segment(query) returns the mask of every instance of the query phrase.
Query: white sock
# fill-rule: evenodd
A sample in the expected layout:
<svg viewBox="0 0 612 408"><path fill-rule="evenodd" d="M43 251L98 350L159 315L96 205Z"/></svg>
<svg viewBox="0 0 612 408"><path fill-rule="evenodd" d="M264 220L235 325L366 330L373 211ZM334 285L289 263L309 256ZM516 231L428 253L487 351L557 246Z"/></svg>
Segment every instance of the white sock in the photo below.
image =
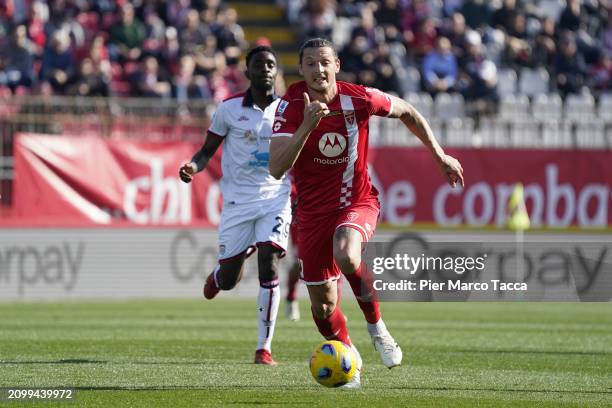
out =
<svg viewBox="0 0 612 408"><path fill-rule="evenodd" d="M217 264L213 271L213 279L215 284L217 288L220 288L218 280L218 273L220 269L220 264Z"/></svg>
<svg viewBox="0 0 612 408"><path fill-rule="evenodd" d="M370 335L371 336L384 334L388 331L384 322L381 317L375 324L367 323L367 329Z"/></svg>
<svg viewBox="0 0 612 408"><path fill-rule="evenodd" d="M271 344L280 302L280 289L277 282L274 287L264 287L260 286L258 300L258 339L257 350L262 349L271 351Z"/></svg>

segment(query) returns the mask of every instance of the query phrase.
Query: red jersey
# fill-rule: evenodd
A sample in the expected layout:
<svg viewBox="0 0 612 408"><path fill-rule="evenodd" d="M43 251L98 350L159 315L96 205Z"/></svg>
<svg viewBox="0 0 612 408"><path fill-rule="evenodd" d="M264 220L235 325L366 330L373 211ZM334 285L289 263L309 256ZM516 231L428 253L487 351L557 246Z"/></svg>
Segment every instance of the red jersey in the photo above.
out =
<svg viewBox="0 0 612 408"><path fill-rule="evenodd" d="M372 115L387 116L391 111L391 100L389 96L377 89L349 83L337 81L337 96L328 104L331 113L322 119L319 124L310 134L293 168L293 174L298 196L298 215L305 216L329 213L377 200L378 191L372 186L367 169L368 139L369 131L368 121ZM307 90L307 84L303 81L290 86L278 106L273 127L273 137L292 136L303 121L304 102L303 95Z"/></svg>

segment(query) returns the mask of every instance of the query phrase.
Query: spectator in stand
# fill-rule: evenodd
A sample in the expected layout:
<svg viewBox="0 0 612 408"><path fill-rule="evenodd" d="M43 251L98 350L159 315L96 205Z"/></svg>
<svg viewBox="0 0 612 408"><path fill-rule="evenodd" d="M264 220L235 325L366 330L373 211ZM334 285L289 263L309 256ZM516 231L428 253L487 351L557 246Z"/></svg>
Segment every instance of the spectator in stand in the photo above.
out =
<svg viewBox="0 0 612 408"><path fill-rule="evenodd" d="M431 94L434 95L440 92L453 92L458 76L458 69L456 57L452 52L450 41L445 37L438 37L436 48L428 53L423 60L422 75L425 90Z"/></svg>
<svg viewBox="0 0 612 408"><path fill-rule="evenodd" d="M464 15L467 25L474 30L484 30L488 23L491 16L491 10L487 1L481 0L465 0L460 12Z"/></svg>
<svg viewBox="0 0 612 408"><path fill-rule="evenodd" d="M67 90L67 93L76 96L89 96L108 97L109 93L108 78L106 78L99 68L94 65L93 61L89 58L84 58L80 64L78 74L75 79L70 85Z"/></svg>
<svg viewBox="0 0 612 408"><path fill-rule="evenodd" d="M49 9L47 3L40 1L35 1L32 5L30 16L27 24L29 37L37 47L35 52L37 56L41 56L45 47L47 41L47 37L45 31L45 25L49 18Z"/></svg>
<svg viewBox="0 0 612 408"><path fill-rule="evenodd" d="M245 67L240 65L240 58L242 55L242 51L237 47L227 47L224 52L226 65L225 67L221 69L222 74L227 83L231 93L235 94L243 92L248 88L249 82L245 75Z"/></svg>
<svg viewBox="0 0 612 408"><path fill-rule="evenodd" d="M111 28L110 41L112 45L110 48L111 55L111 59L122 62L134 62L139 60L141 56L141 52L145 38L146 33L144 24L139 19L135 17L134 7L129 3L125 3L121 9L121 21Z"/></svg>
<svg viewBox="0 0 612 408"><path fill-rule="evenodd" d="M8 45L0 50L0 85L8 86L14 94L17 87L21 87L31 88L33 84L33 75L34 46L31 41L27 38L27 30L25 25L17 25L12 31Z"/></svg>
<svg viewBox="0 0 612 408"><path fill-rule="evenodd" d="M463 5L463 0L443 0L443 7L442 5L443 16L447 18L454 15L455 13L460 12L461 9Z"/></svg>
<svg viewBox="0 0 612 408"><path fill-rule="evenodd" d="M411 32L405 40L408 43L412 43L414 34L422 22L431 15L431 11L426 0L412 0L409 5L401 10L402 15L401 26L404 32Z"/></svg>
<svg viewBox="0 0 612 408"><path fill-rule="evenodd" d="M301 26L300 35L302 39L313 37L331 38L331 36L336 18L334 7L330 0L307 0L305 5L300 14L300 18Z"/></svg>
<svg viewBox="0 0 612 408"><path fill-rule="evenodd" d="M232 93L230 86L225 78L223 74L225 70L226 66L226 60L225 55L222 51L217 51L215 58L215 69L210 73L209 78L209 82L211 91L215 102L220 102L228 98Z"/></svg>
<svg viewBox="0 0 612 408"><path fill-rule="evenodd" d="M466 34L466 30L465 19L461 13L457 12L452 15L450 22L450 27L445 30L444 34L449 40L451 44L453 53L457 59L457 61L461 61L465 55L466 51L466 42L465 38Z"/></svg>
<svg viewBox="0 0 612 408"><path fill-rule="evenodd" d="M612 56L601 52L599 61L591 69L588 76L589 78L588 84L592 90L599 93L604 92L609 92L612 88Z"/></svg>
<svg viewBox="0 0 612 408"><path fill-rule="evenodd" d="M148 56L142 61L140 70L135 73L132 83L135 84L136 90L139 96L148 97L157 97L166 98L171 96L171 88L170 83L165 80L164 75L160 71L159 64L156 58L152 56Z"/></svg>
<svg viewBox="0 0 612 408"><path fill-rule="evenodd" d="M559 31L566 31L575 32L579 29L582 22L581 9L580 0L568 0L565 8L559 16L558 27Z"/></svg>
<svg viewBox="0 0 612 408"><path fill-rule="evenodd" d="M600 36L600 40L602 47L602 51L609 56L612 56L612 10L608 16L606 25L602 29Z"/></svg>
<svg viewBox="0 0 612 408"><path fill-rule="evenodd" d="M341 62L341 68L342 72L338 75L342 80L353 83L358 81L357 77L359 73L367 69L363 60L363 56L369 49L368 39L363 35L357 35L352 37L350 41L339 54L339 58Z"/></svg>
<svg viewBox="0 0 612 408"><path fill-rule="evenodd" d="M183 55L180 60L179 72L174 77L172 83L174 96L180 104L184 104L193 99L210 99L211 95L206 78L202 75L195 75L195 59L190 55Z"/></svg>
<svg viewBox="0 0 612 408"><path fill-rule="evenodd" d="M146 8L144 12L145 39L143 45L143 49L146 54L153 55L160 57L161 55L161 51L164 45L166 26L164 22L153 8Z"/></svg>
<svg viewBox="0 0 612 408"><path fill-rule="evenodd" d="M390 25L395 27L399 29L401 26L401 20L402 16L400 12L401 9L398 0L384 0L378 8L375 13L375 19L378 24L382 26L386 26Z"/></svg>
<svg viewBox="0 0 612 408"><path fill-rule="evenodd" d="M198 11L194 9L190 9L187 13L181 30L179 34L182 54L192 54L205 43L207 37L212 35L200 21L200 15Z"/></svg>
<svg viewBox="0 0 612 408"><path fill-rule="evenodd" d="M10 36L11 28L11 24L10 19L7 13L6 5L0 3L0 47L5 47L7 43L6 39L7 40Z"/></svg>
<svg viewBox="0 0 612 408"><path fill-rule="evenodd" d="M176 72L176 67L178 66L180 58L180 43L178 38L178 34L176 28L171 26L167 27L165 35L165 41L160 53L160 59L164 66L168 67L171 72Z"/></svg>
<svg viewBox="0 0 612 408"><path fill-rule="evenodd" d="M530 43L526 29L526 20L524 14L517 12L511 18L510 26L507 32L506 39L506 61L511 67L516 68L523 66L530 66L532 62L531 60L532 52Z"/></svg>
<svg viewBox="0 0 612 408"><path fill-rule="evenodd" d="M360 0L340 0L336 2L337 6L336 7L336 15L340 17L353 18L359 18L361 12L361 8L358 2ZM296 1L301 1L299 0L293 0ZM287 0L280 0L285 1ZM287 1L293 1L289 0Z"/></svg>
<svg viewBox="0 0 612 408"><path fill-rule="evenodd" d="M400 89L399 79L398 78L391 62L391 54L389 45L385 43L379 43L374 50L375 54L374 67L377 78L375 85L375 87L385 92L395 92Z"/></svg>
<svg viewBox="0 0 612 408"><path fill-rule="evenodd" d="M223 51L228 47L237 47L241 49L246 49L247 44L244 38L244 32L240 25L237 24L237 13L235 9L231 8L228 8L220 11L217 17L217 23L213 26L212 30L217 39L218 48Z"/></svg>
<svg viewBox="0 0 612 408"><path fill-rule="evenodd" d="M523 13L517 9L516 0L504 0L502 6L498 9L494 11L491 17L490 26L494 28L500 29L507 33L511 30L513 20L516 14Z"/></svg>
<svg viewBox="0 0 612 408"><path fill-rule="evenodd" d="M371 7L366 5L367 6L362 7L360 13L360 21L358 25L353 29L351 37L358 35L366 36L369 48L375 47L379 40L377 30L376 22L373 11Z"/></svg>
<svg viewBox="0 0 612 408"><path fill-rule="evenodd" d="M420 58L427 54L435 48L437 39L437 28L434 19L430 18L426 18L421 24L415 35L414 43L411 45L414 49L415 55Z"/></svg>
<svg viewBox="0 0 612 408"><path fill-rule="evenodd" d="M181 27L187 15L192 8L189 0L170 0L166 2L166 11L165 16L167 21L169 25L176 27Z"/></svg>
<svg viewBox="0 0 612 408"><path fill-rule="evenodd" d="M482 40L479 33L475 31L470 31L466 34L467 48L467 53L461 68L462 72L460 82L458 86L466 101L470 102L472 109L476 114L489 113L494 112L499 98L497 91L497 70L495 64L483 55L483 49Z"/></svg>
<svg viewBox="0 0 612 408"><path fill-rule="evenodd" d="M83 46L85 41L85 31L81 25L76 21L76 17L79 13L79 9L76 2L69 2L65 0L53 0L50 4L50 12L48 21L46 23L44 28L47 38L53 35L56 31L61 30L67 33L73 43L74 48L77 49Z"/></svg>
<svg viewBox="0 0 612 408"><path fill-rule="evenodd" d="M555 22L552 17L545 17L541 24L541 30L535 35L532 57L533 66L546 68L550 72L550 68L554 65L555 61L557 37Z"/></svg>
<svg viewBox="0 0 612 408"><path fill-rule="evenodd" d="M74 74L75 63L70 46L70 40L67 33L61 30L55 32L51 38L48 46L44 51L40 74L41 79L45 85L50 85L52 91L56 93L61 94L65 92L68 84Z"/></svg>
<svg viewBox="0 0 612 408"><path fill-rule="evenodd" d="M217 69L217 53L218 55L217 41L216 37L211 35L206 38L203 48L199 49L194 53L194 57L196 64L196 72L209 77L211 73Z"/></svg>
<svg viewBox="0 0 612 408"><path fill-rule="evenodd" d="M564 97L571 93L580 93L585 85L585 76L587 73L587 67L583 55L578 51L575 38L572 34L567 33L560 39L559 52L556 58L555 67L555 80L557 88Z"/></svg>

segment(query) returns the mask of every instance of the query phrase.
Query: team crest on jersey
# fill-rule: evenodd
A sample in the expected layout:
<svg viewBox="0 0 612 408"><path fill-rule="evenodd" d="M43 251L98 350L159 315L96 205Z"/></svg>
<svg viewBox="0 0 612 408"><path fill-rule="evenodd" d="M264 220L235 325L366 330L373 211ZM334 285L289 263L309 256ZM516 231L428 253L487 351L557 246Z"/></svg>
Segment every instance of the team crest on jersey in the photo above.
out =
<svg viewBox="0 0 612 408"><path fill-rule="evenodd" d="M348 124L352 126L355 122L355 111L346 111L348 112L344 112L345 119Z"/></svg>
<svg viewBox="0 0 612 408"><path fill-rule="evenodd" d="M329 157L334 157L338 156L345 150L346 146L346 138L342 135L338 133L330 132L324 134L319 141L319 147L320 151L324 156Z"/></svg>
<svg viewBox="0 0 612 408"><path fill-rule="evenodd" d="M247 130L245 133L245 139L250 142L256 141L255 140L255 138L251 130Z"/></svg>
<svg viewBox="0 0 612 408"><path fill-rule="evenodd" d="M277 116L282 116L288 105L288 102L284 100L281 100L278 106L277 111Z"/></svg>
<svg viewBox="0 0 612 408"><path fill-rule="evenodd" d="M346 217L347 219L347 221L352 222L356 220L359 216L360 215L356 212L352 212L352 211L348 213Z"/></svg>

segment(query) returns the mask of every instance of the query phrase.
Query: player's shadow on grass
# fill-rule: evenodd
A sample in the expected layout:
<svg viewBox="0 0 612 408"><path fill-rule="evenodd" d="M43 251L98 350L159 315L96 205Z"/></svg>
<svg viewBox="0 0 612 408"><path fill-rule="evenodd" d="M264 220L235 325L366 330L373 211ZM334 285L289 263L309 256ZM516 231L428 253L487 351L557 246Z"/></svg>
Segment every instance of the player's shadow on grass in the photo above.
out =
<svg viewBox="0 0 612 408"><path fill-rule="evenodd" d="M105 364L109 361L96 360L82 359L59 359L61 360L45 361L40 360L24 361L5 361L7 360L0 361L0 364Z"/></svg>
<svg viewBox="0 0 612 408"><path fill-rule="evenodd" d="M0 360L0 365L40 364L115 364L119 365L124 364L149 365L216 365L217 363L209 361L107 361L101 360L79 359L61 359L59 360L27 360L23 361L9 360ZM252 362L237 362L233 365L254 365Z"/></svg>

